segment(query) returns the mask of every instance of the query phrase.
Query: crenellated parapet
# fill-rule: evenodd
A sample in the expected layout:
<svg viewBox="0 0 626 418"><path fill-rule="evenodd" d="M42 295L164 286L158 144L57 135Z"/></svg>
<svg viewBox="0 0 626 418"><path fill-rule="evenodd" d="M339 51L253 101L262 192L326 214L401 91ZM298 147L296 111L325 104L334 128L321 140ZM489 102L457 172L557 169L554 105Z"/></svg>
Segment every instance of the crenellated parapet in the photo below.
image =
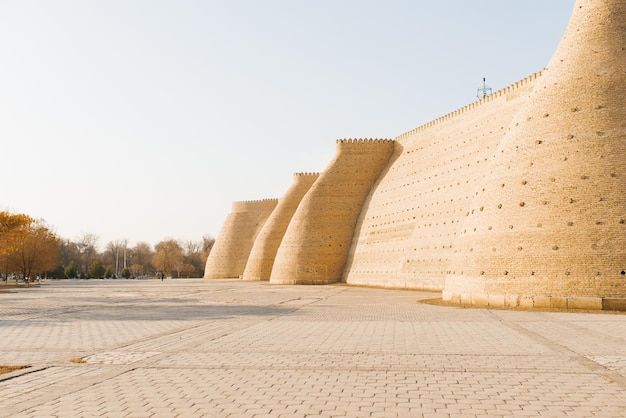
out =
<svg viewBox="0 0 626 418"><path fill-rule="evenodd" d="M304 196L319 177L319 173L295 173L292 185L285 194L279 201L272 213L263 226L255 241L247 261L245 269L242 277L245 280L269 280L277 251L293 215Z"/></svg>
<svg viewBox="0 0 626 418"><path fill-rule="evenodd" d="M278 203L278 199L269 198L267 199L252 200L244 201L240 201L232 202L232 212L247 212L251 210L254 211L264 207L274 207Z"/></svg>
<svg viewBox="0 0 626 418"><path fill-rule="evenodd" d="M459 117L475 109L495 100L515 95L521 90L526 90L534 84L538 78L542 76L543 72L542 70L514 83L487 96L440 117L400 135L395 139L401 141L418 133L431 128L435 127L440 124Z"/></svg>
<svg viewBox="0 0 626 418"><path fill-rule="evenodd" d="M231 212L224 222L212 249L207 259L204 278L229 278L238 277L243 274L249 254L255 239L261 228L278 203L278 199L264 199L261 200L233 202Z"/></svg>
<svg viewBox="0 0 626 418"><path fill-rule="evenodd" d="M270 279L270 283L295 284L323 284L341 281L342 271L349 248L356 221L362 209L363 202L393 152L395 142L391 140L364 140L337 140L335 157L304 197L293 216L278 250Z"/></svg>
<svg viewBox="0 0 626 418"><path fill-rule="evenodd" d="M347 145L377 145L385 143L394 142L394 139L365 139L361 138L355 139L350 138L346 139L340 139L336 140L336 144Z"/></svg>

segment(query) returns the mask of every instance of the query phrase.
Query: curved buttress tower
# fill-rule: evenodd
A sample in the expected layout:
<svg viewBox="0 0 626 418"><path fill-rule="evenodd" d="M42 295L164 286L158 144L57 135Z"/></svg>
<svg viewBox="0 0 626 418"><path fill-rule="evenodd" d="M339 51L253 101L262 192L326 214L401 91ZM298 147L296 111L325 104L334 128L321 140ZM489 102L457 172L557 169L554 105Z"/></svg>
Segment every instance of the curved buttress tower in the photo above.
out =
<svg viewBox="0 0 626 418"><path fill-rule="evenodd" d="M269 280L277 251L280 244L291 219L302 199L319 176L319 173L296 173L294 176L294 181L292 185L280 200L270 216L267 220L255 241L249 256L242 278L245 280Z"/></svg>
<svg viewBox="0 0 626 418"><path fill-rule="evenodd" d="M524 106L513 120L498 149L490 171L490 182L483 193L476 197L464 223L463 231L444 286L443 298L450 301L491 306L561 307L601 309L626 295L626 0L578 0L565 34L546 70Z"/></svg>
<svg viewBox="0 0 626 418"><path fill-rule="evenodd" d="M303 198L290 223L277 253L270 279L270 283L291 284L326 284L340 281L352 238L355 225L365 200L373 185L387 163L394 147L394 140L362 140L337 140L335 156L326 169Z"/></svg>
<svg viewBox="0 0 626 418"><path fill-rule="evenodd" d="M253 201L233 202L231 212L224 222L218 236L206 262L204 278L208 279L225 278L236 278L243 274L253 243L261 228L276 206L278 199L264 199L266 200Z"/></svg>

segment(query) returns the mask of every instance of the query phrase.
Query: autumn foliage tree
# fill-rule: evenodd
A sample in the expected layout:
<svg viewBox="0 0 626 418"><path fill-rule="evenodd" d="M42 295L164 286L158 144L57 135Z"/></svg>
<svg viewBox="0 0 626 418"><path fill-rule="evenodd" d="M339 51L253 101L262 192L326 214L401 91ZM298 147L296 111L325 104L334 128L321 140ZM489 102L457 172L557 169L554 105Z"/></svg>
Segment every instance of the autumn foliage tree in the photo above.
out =
<svg viewBox="0 0 626 418"><path fill-rule="evenodd" d="M152 263L156 269L161 271L166 275L171 275L175 270L180 277L180 272L184 263L184 257L183 250L178 241L171 239L157 243L155 247L155 253L152 260Z"/></svg>
<svg viewBox="0 0 626 418"><path fill-rule="evenodd" d="M59 256L59 239L47 226L44 221L38 220L23 228L20 234L21 240L14 242L12 246L12 251L4 256L9 269L20 272L25 278L37 274L41 274L47 271L51 271L56 267Z"/></svg>
<svg viewBox="0 0 626 418"><path fill-rule="evenodd" d="M150 276L160 271L169 276L182 277L202 277L205 262L215 240L206 234L200 242L167 239L158 243L153 247L145 242L138 242L135 247L128 247L126 239L109 243L104 252L98 250L98 236L94 234L84 234L76 240L61 239L41 220L37 220L27 215L0 211L0 277L6 279L15 275L26 278L39 274L45 275L49 278L66 278L111 277L114 271L119 274L123 265L125 270L122 277L137 277Z"/></svg>
<svg viewBox="0 0 626 418"><path fill-rule="evenodd" d="M11 253L18 248L27 235L27 228L36 221L29 216L24 214L12 214L3 210L0 214L0 256L6 255Z"/></svg>

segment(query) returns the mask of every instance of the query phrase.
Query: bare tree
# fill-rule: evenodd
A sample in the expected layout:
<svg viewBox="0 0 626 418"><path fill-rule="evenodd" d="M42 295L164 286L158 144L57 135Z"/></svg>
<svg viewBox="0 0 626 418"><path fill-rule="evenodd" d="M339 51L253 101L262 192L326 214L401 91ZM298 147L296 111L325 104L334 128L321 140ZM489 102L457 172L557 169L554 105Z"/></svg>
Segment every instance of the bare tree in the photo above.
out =
<svg viewBox="0 0 626 418"><path fill-rule="evenodd" d="M202 252L207 254L206 255L208 256L215 242L215 238L214 238L210 235L204 235L202 238Z"/></svg>
<svg viewBox="0 0 626 418"><path fill-rule="evenodd" d="M200 256L200 260L201 260L199 268L200 268L200 273L199 277L204 277L204 270L207 259L215 242L215 240L212 236L208 235L204 235L202 238L202 248Z"/></svg>
<svg viewBox="0 0 626 418"><path fill-rule="evenodd" d="M183 243L184 255L184 264L180 270L180 273L187 277L202 277L205 263L206 263L205 250L204 250L209 244L207 239L203 239L203 241L194 241L190 240ZM213 246L211 242L209 246Z"/></svg>
<svg viewBox="0 0 626 418"><path fill-rule="evenodd" d="M120 240L112 241L107 244L106 249L109 253L107 255L106 259L109 260L114 267L115 276L119 278L120 273L123 268L127 268L127 260L129 255L128 246L128 239L122 239Z"/></svg>
<svg viewBox="0 0 626 418"><path fill-rule="evenodd" d="M153 271L152 260L154 256L154 253L151 246L145 242L138 242L134 247L130 249L130 253L132 258L131 270L140 271L142 275ZM140 269L136 266L141 266L141 269Z"/></svg>
<svg viewBox="0 0 626 418"><path fill-rule="evenodd" d="M88 266L89 266L92 260L97 254L97 245L99 237L95 234L85 233L77 240L76 244L81 255L81 259L82 263L81 270L83 273L87 273Z"/></svg>

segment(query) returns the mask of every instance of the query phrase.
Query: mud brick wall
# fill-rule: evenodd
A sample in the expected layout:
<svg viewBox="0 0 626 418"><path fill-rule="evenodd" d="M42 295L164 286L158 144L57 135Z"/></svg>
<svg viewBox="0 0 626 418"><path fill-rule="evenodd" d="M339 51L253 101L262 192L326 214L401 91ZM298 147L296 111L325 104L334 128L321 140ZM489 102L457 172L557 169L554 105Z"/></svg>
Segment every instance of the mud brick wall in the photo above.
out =
<svg viewBox="0 0 626 418"><path fill-rule="evenodd" d="M445 286L444 298L482 304L532 304L535 296L543 298L597 298L586 302L600 304L599 298L626 297L626 71L626 1L582 0L577 2L565 36L529 98L510 124L489 167L485 190L476 197L463 223L463 232L458 241Z"/></svg>
<svg viewBox="0 0 626 418"><path fill-rule="evenodd" d="M387 163L394 147L394 141L380 139L337 140L335 157L306 194L291 221L278 251L270 279L270 283L295 284L322 284L340 281L354 231L355 224L363 208L363 203L372 186Z"/></svg>
<svg viewBox="0 0 626 418"><path fill-rule="evenodd" d="M227 219L207 263L206 277L238 277L248 263L244 277L284 284L323 284L341 281L351 284L400 288L441 290L444 301L485 306L557 307L599 309L626 304L626 40L626 0L577 0L568 28L547 68L487 97L390 140L337 140L335 157L323 173L306 186L293 184L261 235L249 260L250 249L272 206L266 202L263 211L239 206Z"/></svg>
<svg viewBox="0 0 626 418"><path fill-rule="evenodd" d="M207 259L204 278L229 278L238 277L243 274L247 260L255 240L265 222L278 203L278 199L263 199L265 200L233 202L232 209L224 222L212 249Z"/></svg>
<svg viewBox="0 0 626 418"><path fill-rule="evenodd" d="M255 241L246 265L242 279L246 280L269 280L274 263L276 254L289 224L304 195L305 195L319 176L319 173L295 173L292 185L281 199L264 225Z"/></svg>

